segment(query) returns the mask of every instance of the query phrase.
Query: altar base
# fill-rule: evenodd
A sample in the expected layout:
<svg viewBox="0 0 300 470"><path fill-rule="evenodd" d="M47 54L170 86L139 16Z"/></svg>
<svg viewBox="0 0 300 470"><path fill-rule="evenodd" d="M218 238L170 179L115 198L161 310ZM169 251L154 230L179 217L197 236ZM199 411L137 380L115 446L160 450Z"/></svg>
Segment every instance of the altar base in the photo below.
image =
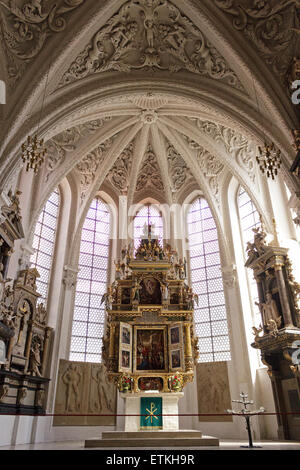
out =
<svg viewBox="0 0 300 470"><path fill-rule="evenodd" d="M121 396L125 401L125 432L145 431L140 427L141 402L141 398L153 398L162 397L162 431L177 431L179 428L178 403L180 398L184 396L184 392L173 392L169 393L155 392L148 392L130 393L126 394L122 393ZM147 431L153 432L155 430L147 429Z"/></svg>
<svg viewBox="0 0 300 470"><path fill-rule="evenodd" d="M171 447L171 448L219 446L219 439L211 436L203 436L201 431L193 430L166 431L162 430L160 431L150 431L128 432L124 431L106 432L102 432L102 438L89 439L85 441L85 448L115 448L115 449L124 447L141 448L163 448Z"/></svg>

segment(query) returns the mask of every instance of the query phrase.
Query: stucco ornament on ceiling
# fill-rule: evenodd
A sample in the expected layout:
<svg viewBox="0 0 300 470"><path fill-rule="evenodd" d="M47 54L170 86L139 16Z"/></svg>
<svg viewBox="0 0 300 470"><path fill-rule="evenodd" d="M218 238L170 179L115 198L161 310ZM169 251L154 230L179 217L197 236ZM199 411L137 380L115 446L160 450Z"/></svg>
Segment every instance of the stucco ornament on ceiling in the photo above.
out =
<svg viewBox="0 0 300 470"><path fill-rule="evenodd" d="M167 152L168 167L169 171L169 175L171 186L173 191L179 191L183 186L186 183L193 178L190 170L182 157L170 143L168 143Z"/></svg>
<svg viewBox="0 0 300 470"><path fill-rule="evenodd" d="M198 74L221 80L237 88L243 88L236 75L225 60L197 27L174 5L168 0L128 0L120 9L94 36L90 42L79 55L64 75L60 85L64 85L92 74L110 70L128 72L145 68L155 70L167 70L171 72L176 72L182 69Z"/></svg>
<svg viewBox="0 0 300 470"><path fill-rule="evenodd" d="M215 5L232 17L232 24L235 29L243 32L248 39L252 41L268 65L272 67L274 71L284 79L293 57L299 55L300 39L295 30L300 27L300 4L299 0L214 0Z"/></svg>
<svg viewBox="0 0 300 470"><path fill-rule="evenodd" d="M46 180L48 180L53 171L64 162L67 153L74 151L79 144L80 140L92 134L104 125L106 122L112 120L109 116L102 119L93 120L86 123L75 126L62 132L46 142L47 151L46 172Z"/></svg>
<svg viewBox="0 0 300 470"><path fill-rule="evenodd" d="M130 177L132 165L134 145L133 141L129 145L121 154L109 172L107 176L108 181L112 184L119 194L126 193L130 182Z"/></svg>
<svg viewBox="0 0 300 470"><path fill-rule="evenodd" d="M83 4L85 0L59 0L54 3L43 0L2 0L0 3L1 23L1 27L9 65L8 72L10 78L19 79L21 76L27 63L37 56L42 49L48 37L55 33L62 32L67 26L66 14Z"/></svg>
<svg viewBox="0 0 300 470"><path fill-rule="evenodd" d="M159 166L157 160L157 158L150 144L149 144L143 161L141 167L138 177L136 187L137 192L144 190L148 188L153 188L158 191L164 191L164 185L162 180Z"/></svg>
<svg viewBox="0 0 300 470"><path fill-rule="evenodd" d="M223 145L228 155L231 155L238 165L246 171L253 183L255 179L255 162L256 150L255 143L240 133L230 128L210 121L193 118L191 118L191 121L195 122L198 129L205 134L213 138L217 142Z"/></svg>
<svg viewBox="0 0 300 470"><path fill-rule="evenodd" d="M114 141L118 134L115 134L113 137L98 145L94 150L89 153L76 165L76 169L80 176L80 196L81 204L83 203L90 188L93 183L97 177L99 169L104 160L106 155L108 151L111 147Z"/></svg>

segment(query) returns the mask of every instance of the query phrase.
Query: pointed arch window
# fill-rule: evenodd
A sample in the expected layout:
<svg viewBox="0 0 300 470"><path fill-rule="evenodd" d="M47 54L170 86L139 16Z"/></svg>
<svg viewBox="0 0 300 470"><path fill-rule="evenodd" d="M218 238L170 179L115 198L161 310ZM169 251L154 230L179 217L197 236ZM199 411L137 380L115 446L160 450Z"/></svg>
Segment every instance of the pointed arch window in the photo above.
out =
<svg viewBox="0 0 300 470"><path fill-rule="evenodd" d="M253 202L244 188L240 187L238 193L238 204L240 223L242 235L244 250L245 252L246 248L247 242L253 241L253 233L252 229L258 227L260 224L260 220L259 213L256 208Z"/></svg>
<svg viewBox="0 0 300 470"><path fill-rule="evenodd" d="M199 305L195 304L194 316L196 333L199 338L199 362L209 362L226 361L231 359L230 346L227 321L227 315L223 287L218 237L216 225L207 201L202 198L198 198L191 204L187 220L189 240L190 262L190 274L193 291L198 294L199 300Z"/></svg>
<svg viewBox="0 0 300 470"><path fill-rule="evenodd" d="M41 212L37 223L35 229L32 248L36 251L30 258L31 267L35 267L39 273L40 277L37 280L37 292L41 294L41 296L38 300L38 304L42 302L46 305L53 258L58 217L60 200L59 190L55 189L49 198Z"/></svg>
<svg viewBox="0 0 300 470"><path fill-rule="evenodd" d="M79 271L77 279L71 341L69 358L74 361L101 362L102 337L105 318L104 304L100 305L103 294L107 291L108 276L107 278L110 243L111 216L107 206L100 198L95 198L92 202L83 225L82 232L78 267Z"/></svg>
<svg viewBox="0 0 300 470"><path fill-rule="evenodd" d="M238 192L237 201L239 213L240 226L244 251L245 261L246 259L246 248L248 241L253 242L254 235L252 229L260 226L260 217L255 205L243 187L240 187ZM252 270L250 274L249 269L248 274L249 284L253 310L258 319L260 319L260 315L259 310L255 303L258 302L258 296L257 285L252 272Z"/></svg>
<svg viewBox="0 0 300 470"><path fill-rule="evenodd" d="M134 248L137 249L139 244L140 239L143 234L144 229L144 225L154 224L154 233L157 237L162 247L163 243L163 219L161 213L155 204L147 204L140 209L135 216L134 221Z"/></svg>

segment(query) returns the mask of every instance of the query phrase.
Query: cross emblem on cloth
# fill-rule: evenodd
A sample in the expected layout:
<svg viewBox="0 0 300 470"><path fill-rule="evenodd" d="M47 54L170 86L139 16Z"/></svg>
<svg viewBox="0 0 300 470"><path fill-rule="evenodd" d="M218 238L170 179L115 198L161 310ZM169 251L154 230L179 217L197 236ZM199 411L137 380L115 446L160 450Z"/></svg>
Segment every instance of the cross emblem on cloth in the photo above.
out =
<svg viewBox="0 0 300 470"><path fill-rule="evenodd" d="M154 417L157 421L158 419L158 417L154 414L157 410L157 408L156 408L154 403L152 402L151 401L150 410L147 408L146 407L146 411L150 414L145 418L146 420L150 418L151 424L153 423L153 419Z"/></svg>

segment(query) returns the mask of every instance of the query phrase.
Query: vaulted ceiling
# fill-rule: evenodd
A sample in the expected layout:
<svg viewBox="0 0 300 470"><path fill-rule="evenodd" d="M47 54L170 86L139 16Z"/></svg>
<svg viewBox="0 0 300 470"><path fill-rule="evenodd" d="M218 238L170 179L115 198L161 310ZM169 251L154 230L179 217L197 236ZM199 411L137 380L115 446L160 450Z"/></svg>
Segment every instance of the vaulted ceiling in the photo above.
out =
<svg viewBox="0 0 300 470"><path fill-rule="evenodd" d="M0 5L2 38L0 50L0 57L5 66L0 76L7 84L7 105L2 110L0 155L1 189L7 192L20 171L20 146L28 134L38 131L45 139L49 156L40 175L40 202L66 175L78 180L81 206L100 185L108 185L116 195L126 193L132 203L150 194L167 203L180 200L186 188L206 190L219 206L221 180L233 174L249 189L255 193L256 181L255 153L257 145L268 136L282 151L286 181L293 187L294 181L288 170L294 156L290 128L297 128L297 115L290 98L289 82L295 78L297 59L299 55L299 2L295 0L201 0L109 0L98 2L79 0L38 1L28 0L3 0Z"/></svg>

